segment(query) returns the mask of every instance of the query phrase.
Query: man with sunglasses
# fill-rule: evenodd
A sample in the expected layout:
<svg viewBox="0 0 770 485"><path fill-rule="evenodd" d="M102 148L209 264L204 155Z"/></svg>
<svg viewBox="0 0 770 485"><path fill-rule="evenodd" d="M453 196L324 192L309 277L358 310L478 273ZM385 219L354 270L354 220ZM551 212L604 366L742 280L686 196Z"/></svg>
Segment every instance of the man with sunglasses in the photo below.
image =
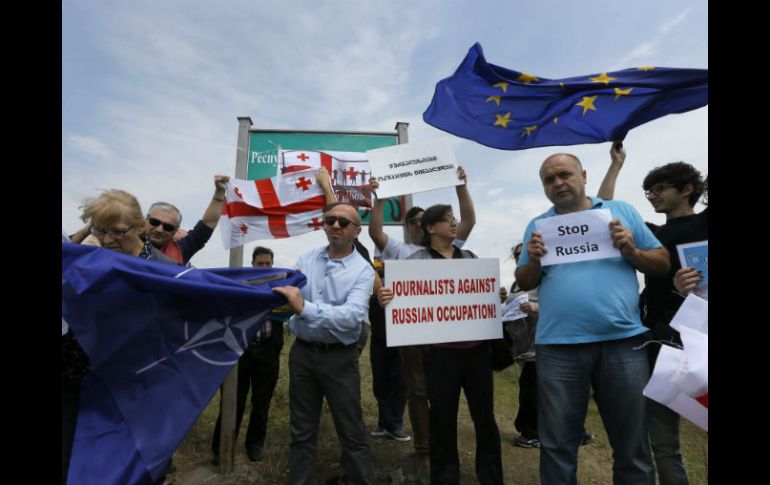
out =
<svg viewBox="0 0 770 485"><path fill-rule="evenodd" d="M648 222L647 225L669 252L671 268L665 276L645 275L645 288L640 301L644 325L651 329L655 340L670 342L681 347L682 343L678 332L670 327L670 322L684 300L675 290L673 281L676 273L683 271L677 254L677 245L693 242L708 240L708 209L696 214L693 207L704 192L704 182L700 172L691 165L683 162L674 162L655 168L646 175L642 185L646 197L656 212L666 214L666 223L659 226ZM650 440L660 484L680 485L689 483L683 462L679 442L680 417L678 413L655 401L646 398ZM660 350L658 345L647 346L651 369L653 369Z"/></svg>
<svg viewBox="0 0 770 485"><path fill-rule="evenodd" d="M214 175L215 191L210 202L201 219L192 230L188 231L186 236L174 241L174 235L179 228L182 220L182 216L179 210L172 204L165 202L156 202L151 206L145 221L144 234L153 246L159 249L166 255L180 264L187 264L194 254L203 248L210 238L220 218L222 206L225 200L226 187L229 177L225 175Z"/></svg>
<svg viewBox="0 0 770 485"><path fill-rule="evenodd" d="M369 300L373 290L375 275L373 268L354 248L354 241L361 231L361 218L356 209L349 204L337 203L325 207L323 228L329 245L308 251L298 259L297 268L307 276L307 284L301 289L291 286L277 287L273 290L286 297L295 314L289 324L290 331L296 338L289 355L289 391L290 425L292 438L287 483L313 483L319 423L324 397L328 404L342 448L340 483L372 484L374 480L372 460L361 405L358 343L362 323L368 315Z"/></svg>

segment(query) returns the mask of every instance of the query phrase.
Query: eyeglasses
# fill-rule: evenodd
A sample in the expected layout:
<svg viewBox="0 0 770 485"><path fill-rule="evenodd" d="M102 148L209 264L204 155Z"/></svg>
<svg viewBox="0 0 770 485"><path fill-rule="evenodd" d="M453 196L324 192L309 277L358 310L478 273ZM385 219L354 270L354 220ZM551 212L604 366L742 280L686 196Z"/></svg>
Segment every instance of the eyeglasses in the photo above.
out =
<svg viewBox="0 0 770 485"><path fill-rule="evenodd" d="M441 222L447 222L451 224L455 224L458 222L456 218L453 216L446 216L439 221Z"/></svg>
<svg viewBox="0 0 770 485"><path fill-rule="evenodd" d="M675 185L668 183L660 183L653 186L648 190L644 191L645 196L648 197L652 194L656 196L660 195L665 189L675 187Z"/></svg>
<svg viewBox="0 0 770 485"><path fill-rule="evenodd" d="M344 229L350 224L352 223L357 226L360 226L357 223L344 217L328 216L324 218L325 225L332 226L337 222L339 222L339 226Z"/></svg>
<svg viewBox="0 0 770 485"><path fill-rule="evenodd" d="M103 229L96 226L91 226L90 230L91 234L98 238L104 237L107 233L112 239L122 239L125 235L131 228L124 229L112 228L108 230Z"/></svg>
<svg viewBox="0 0 770 485"><path fill-rule="evenodd" d="M420 218L412 218L407 221L408 224L413 225L420 225L422 221L422 219Z"/></svg>
<svg viewBox="0 0 770 485"><path fill-rule="evenodd" d="M177 227L171 224L163 222L155 218L147 216L147 220L151 226L156 227L162 225L164 231L171 233L176 233Z"/></svg>

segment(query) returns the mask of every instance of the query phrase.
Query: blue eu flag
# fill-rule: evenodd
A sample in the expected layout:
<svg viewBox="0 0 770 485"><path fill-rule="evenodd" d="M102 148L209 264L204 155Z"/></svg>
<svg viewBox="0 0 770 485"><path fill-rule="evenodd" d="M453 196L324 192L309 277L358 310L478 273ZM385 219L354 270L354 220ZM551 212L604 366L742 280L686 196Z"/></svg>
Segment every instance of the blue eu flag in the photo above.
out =
<svg viewBox="0 0 770 485"><path fill-rule="evenodd" d="M708 70L669 68L647 66L554 80L507 69L486 62L480 45L476 42L453 75L438 82L432 102L422 116L425 122L445 131L494 148L514 150L545 146L593 143L623 139L630 129L668 114L686 112L708 104Z"/></svg>
<svg viewBox="0 0 770 485"><path fill-rule="evenodd" d="M286 303L285 298L270 291L272 287L285 285L304 286L306 278L299 272L276 268L195 269L150 261L99 248L62 243L63 286L62 291L63 315L90 359L91 369L81 382L79 412L68 478L72 484L149 484L160 475L168 461L272 309Z"/></svg>

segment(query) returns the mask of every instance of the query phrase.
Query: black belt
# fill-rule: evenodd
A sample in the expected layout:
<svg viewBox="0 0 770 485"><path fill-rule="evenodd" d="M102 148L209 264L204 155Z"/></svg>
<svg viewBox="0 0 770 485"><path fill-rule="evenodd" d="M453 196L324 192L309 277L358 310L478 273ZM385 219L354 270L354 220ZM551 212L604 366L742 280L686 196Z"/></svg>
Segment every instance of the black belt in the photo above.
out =
<svg viewBox="0 0 770 485"><path fill-rule="evenodd" d="M297 342L316 351L330 351L337 350L349 347L356 345L354 344L346 345L338 342L336 343L312 342L306 341L296 338Z"/></svg>

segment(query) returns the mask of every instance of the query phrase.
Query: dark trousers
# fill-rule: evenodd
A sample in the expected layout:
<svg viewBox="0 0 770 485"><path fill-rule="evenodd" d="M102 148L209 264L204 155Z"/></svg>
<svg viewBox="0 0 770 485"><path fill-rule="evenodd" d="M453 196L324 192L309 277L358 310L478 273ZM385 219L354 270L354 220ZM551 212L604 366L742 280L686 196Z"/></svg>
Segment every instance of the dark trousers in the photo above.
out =
<svg viewBox="0 0 770 485"><path fill-rule="evenodd" d="M519 407L517 415L514 422L516 428L525 438L529 439L538 438L537 413L537 375L535 362L524 362L521 371L519 379Z"/></svg>
<svg viewBox="0 0 770 485"><path fill-rule="evenodd" d="M66 484L68 471L76 427L79 405L79 390L68 389L63 386L62 389L62 484Z"/></svg>
<svg viewBox="0 0 770 485"><path fill-rule="evenodd" d="M406 392L403 380L400 351L398 347L388 348L384 339L378 338L372 333L370 349L370 359L372 371L373 392L378 404L378 427L383 430L394 431L401 431L403 427L403 419L406 403Z"/></svg>
<svg viewBox="0 0 770 485"><path fill-rule="evenodd" d="M426 352L425 359L429 404L430 432L431 484L460 484L459 457L457 447L457 421L460 391L464 391L475 429L476 445L475 465L478 482L482 485L503 483L500 436L494 415L493 388L493 373L487 345L482 344L468 349L445 348L433 346Z"/></svg>
<svg viewBox="0 0 770 485"><path fill-rule="evenodd" d="M359 355L356 345L330 350L316 350L296 340L290 351L289 368L290 372L289 391L291 446L287 483L294 485L314 484L316 450L319 425L323 401L326 398L342 450L341 469L346 483L373 485L373 464L368 441L368 434L364 424L361 405Z"/></svg>
<svg viewBox="0 0 770 485"><path fill-rule="evenodd" d="M429 416L428 395L424 363L424 355L428 346L421 345L417 346L404 346L399 348L402 360L402 375L405 384L408 401L408 408L413 437L413 446L417 454L423 456L429 454Z"/></svg>
<svg viewBox="0 0 770 485"><path fill-rule="evenodd" d="M252 406L245 441L246 448L263 448L267 427L269 407L278 378L280 363L280 348L268 339L266 342L256 346L252 344L246 348L238 363L237 400L236 407L236 436L240 428L244 412L246 400L251 386L251 402ZM215 455L219 454L221 421L221 407L216 423L212 443L212 450Z"/></svg>

